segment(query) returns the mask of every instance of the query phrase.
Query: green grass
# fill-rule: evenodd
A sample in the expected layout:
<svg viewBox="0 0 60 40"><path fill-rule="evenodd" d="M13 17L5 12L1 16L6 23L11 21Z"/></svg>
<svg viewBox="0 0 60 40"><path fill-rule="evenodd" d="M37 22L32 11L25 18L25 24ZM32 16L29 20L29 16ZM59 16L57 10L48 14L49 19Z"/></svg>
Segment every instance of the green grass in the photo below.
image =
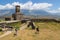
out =
<svg viewBox="0 0 60 40"><path fill-rule="evenodd" d="M22 22L15 22L17 23L6 24L13 27L15 27L13 28L20 27L21 23Z"/></svg>
<svg viewBox="0 0 60 40"><path fill-rule="evenodd" d="M0 19L0 22L5 21L5 20Z"/></svg>
<svg viewBox="0 0 60 40"><path fill-rule="evenodd" d="M4 34L4 32L0 32L0 35Z"/></svg>
<svg viewBox="0 0 60 40"><path fill-rule="evenodd" d="M47 29L56 30L60 30L60 23L52 22L35 22L37 28L38 27L41 29Z"/></svg>
<svg viewBox="0 0 60 40"><path fill-rule="evenodd" d="M0 40L60 40L60 23L52 22L35 22L37 28L38 26L40 31L39 30L39 34L35 34L36 30L31 30L31 26L29 30L29 28L24 30L20 30L18 31L18 35L14 37L13 34L13 33L2 38ZM14 23L13 27L15 25ZM17 22L17 24L18 24L18 23ZM11 24L10 23L10 25L11 25Z"/></svg>

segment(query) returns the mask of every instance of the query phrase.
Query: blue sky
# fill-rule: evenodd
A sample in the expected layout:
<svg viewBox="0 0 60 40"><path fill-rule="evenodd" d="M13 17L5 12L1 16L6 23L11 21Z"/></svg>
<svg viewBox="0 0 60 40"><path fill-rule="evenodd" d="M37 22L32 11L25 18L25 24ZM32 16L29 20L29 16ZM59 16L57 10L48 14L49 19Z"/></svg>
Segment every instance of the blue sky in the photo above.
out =
<svg viewBox="0 0 60 40"><path fill-rule="evenodd" d="M8 3L18 2L23 3L27 3L25 2L32 1L34 3L49 3L54 4L54 8L53 6L54 9L60 7L60 0L1 0L0 3L0 4L4 5Z"/></svg>
<svg viewBox="0 0 60 40"><path fill-rule="evenodd" d="M12 5L18 4L22 6L21 8L24 9L29 9L29 7L33 9L36 8L34 9L43 9L48 11L49 12L53 12L51 13L56 12L54 13L60 12L60 0L0 0L0 7L1 11L3 9L9 9L15 7ZM25 6L26 4L26 8ZM39 5L41 6L38 6ZM44 5L45 5L45 6L44 7ZM37 5L37 8L36 7ZM38 7L39 7L40 8L38 8Z"/></svg>

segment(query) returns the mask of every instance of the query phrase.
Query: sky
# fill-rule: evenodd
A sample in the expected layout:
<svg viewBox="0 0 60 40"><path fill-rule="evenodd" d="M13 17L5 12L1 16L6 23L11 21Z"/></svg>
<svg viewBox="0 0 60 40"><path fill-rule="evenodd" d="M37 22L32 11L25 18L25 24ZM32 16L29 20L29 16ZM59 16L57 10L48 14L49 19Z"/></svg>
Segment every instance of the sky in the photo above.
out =
<svg viewBox="0 0 60 40"><path fill-rule="evenodd" d="M0 10L11 9L15 9L13 8L17 5L20 5L21 6L21 10L22 9L35 10L44 10L51 13L60 13L60 0L0 0Z"/></svg>

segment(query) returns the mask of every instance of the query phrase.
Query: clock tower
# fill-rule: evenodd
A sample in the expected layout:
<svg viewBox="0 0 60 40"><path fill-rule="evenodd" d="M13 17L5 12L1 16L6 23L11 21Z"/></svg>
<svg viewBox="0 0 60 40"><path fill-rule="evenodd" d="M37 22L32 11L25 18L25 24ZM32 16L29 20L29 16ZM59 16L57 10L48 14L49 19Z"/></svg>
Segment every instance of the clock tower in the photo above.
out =
<svg viewBox="0 0 60 40"><path fill-rule="evenodd" d="M18 5L16 5L16 10L15 8L17 14L18 11L19 13L20 11L20 6Z"/></svg>
<svg viewBox="0 0 60 40"><path fill-rule="evenodd" d="M15 14L12 15L14 20L22 20L23 19L23 15L20 11L20 7L21 6L17 5L15 7Z"/></svg>

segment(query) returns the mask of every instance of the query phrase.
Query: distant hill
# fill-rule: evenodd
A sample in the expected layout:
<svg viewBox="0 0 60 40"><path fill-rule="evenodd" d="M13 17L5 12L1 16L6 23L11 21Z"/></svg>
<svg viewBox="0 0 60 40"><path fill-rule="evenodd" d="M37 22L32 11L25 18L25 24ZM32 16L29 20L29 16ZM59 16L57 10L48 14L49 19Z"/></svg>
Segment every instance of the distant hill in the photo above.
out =
<svg viewBox="0 0 60 40"><path fill-rule="evenodd" d="M60 18L60 13L56 14L53 14L43 10L28 10L22 9L21 12L22 13L25 15L30 16L28 15L35 16L42 17L55 18ZM6 9L8 10L0 10L0 17L3 16L1 17L6 16L11 16L14 12L15 14L15 9L9 9L11 10Z"/></svg>

